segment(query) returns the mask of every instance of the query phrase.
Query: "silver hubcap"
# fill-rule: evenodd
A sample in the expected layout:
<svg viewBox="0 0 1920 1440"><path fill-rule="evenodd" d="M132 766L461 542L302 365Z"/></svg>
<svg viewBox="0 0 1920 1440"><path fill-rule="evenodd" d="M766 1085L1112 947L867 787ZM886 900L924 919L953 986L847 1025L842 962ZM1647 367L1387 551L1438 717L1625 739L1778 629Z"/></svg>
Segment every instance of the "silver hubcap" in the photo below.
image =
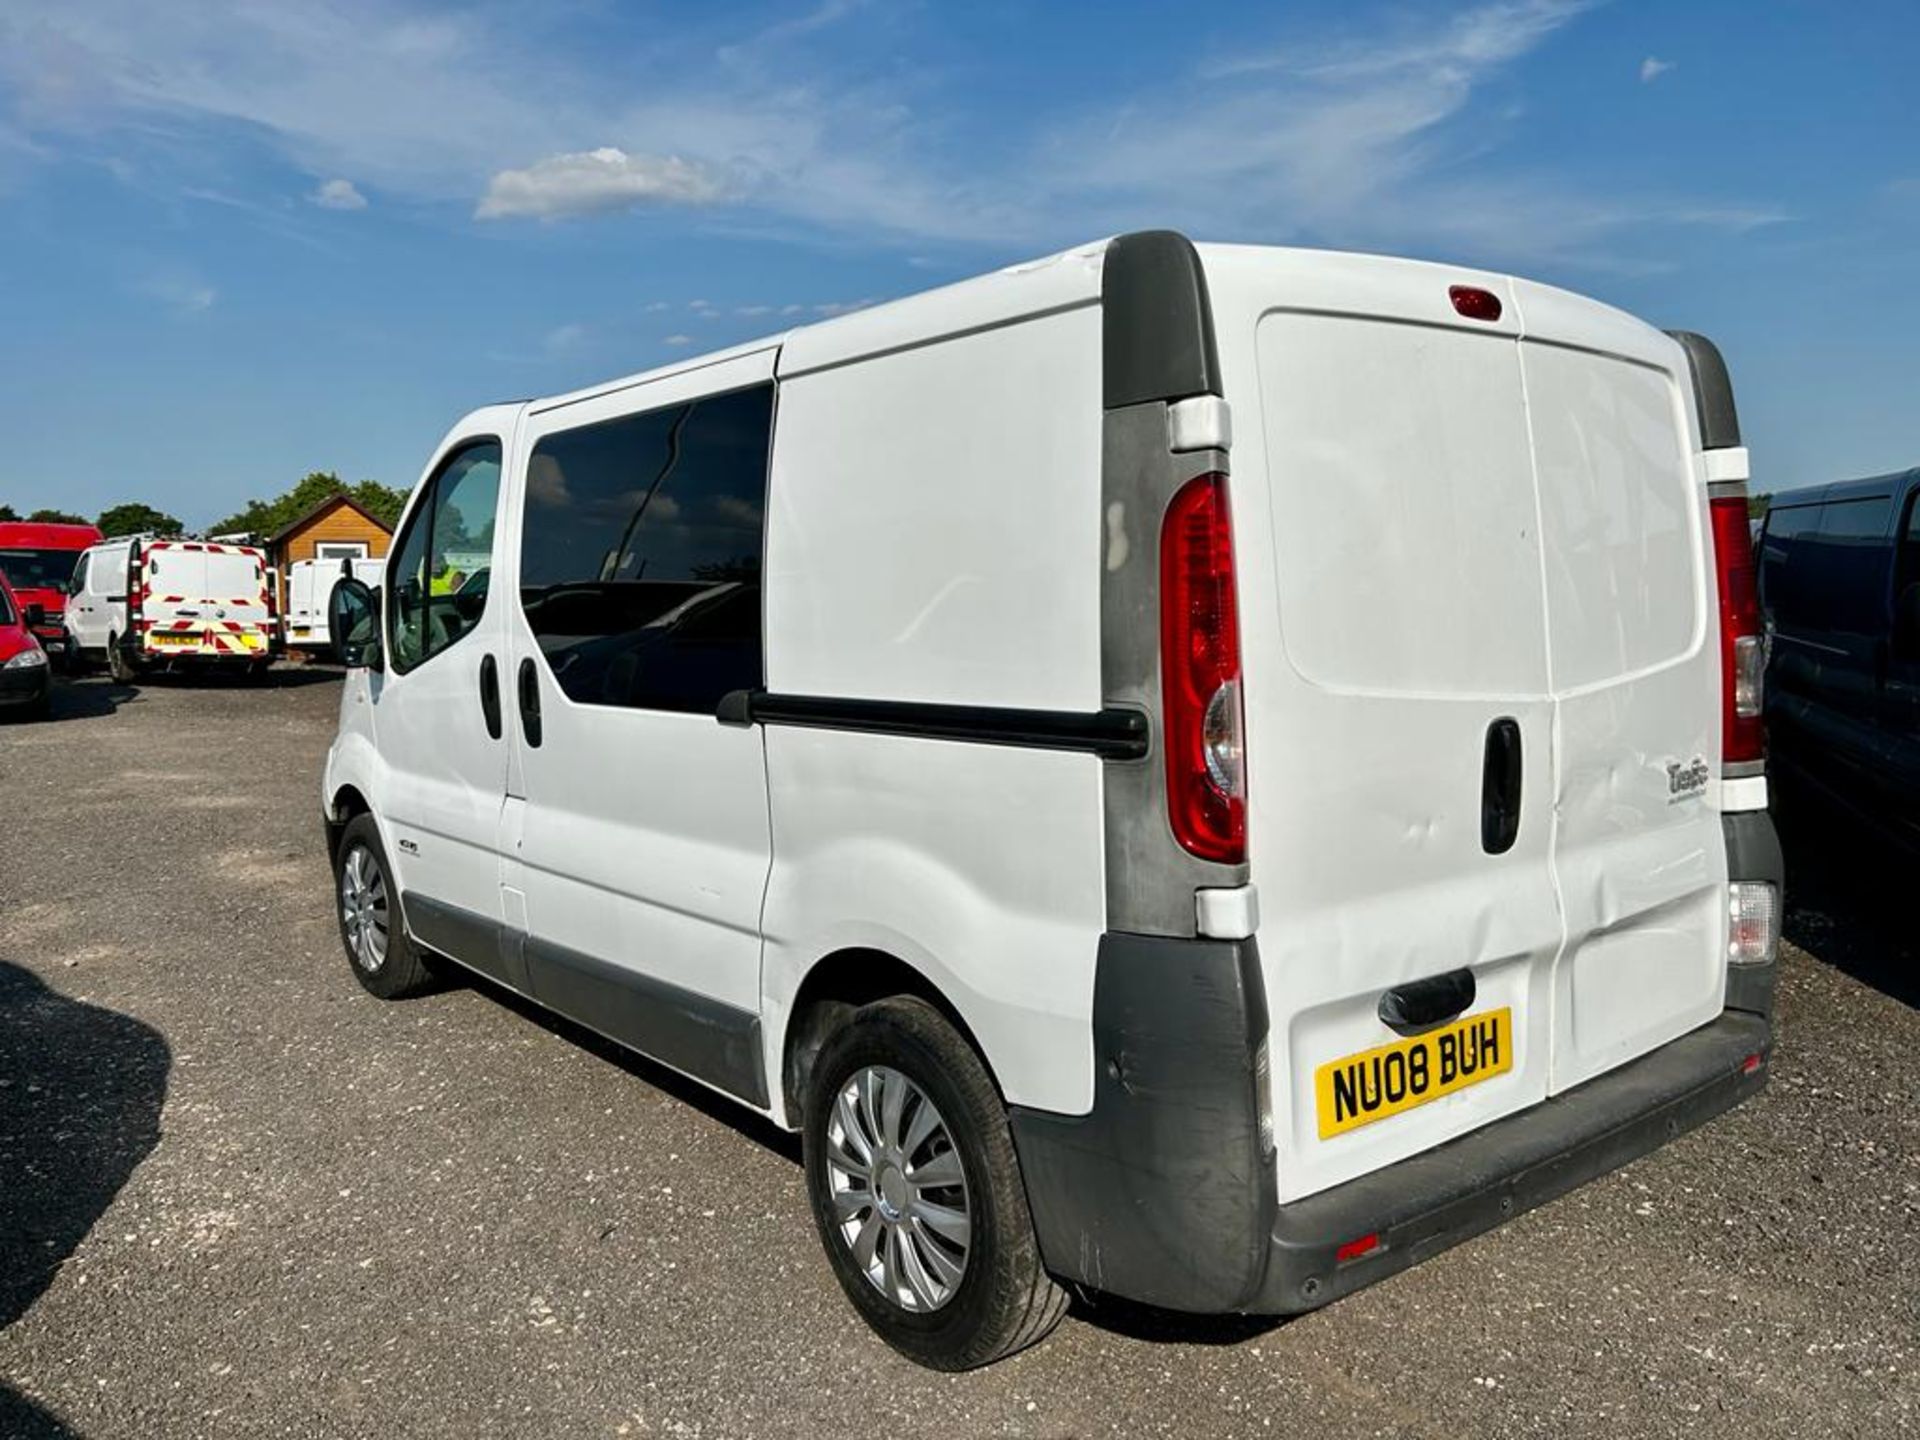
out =
<svg viewBox="0 0 1920 1440"><path fill-rule="evenodd" d="M389 914L386 881L378 863L364 845L355 845L348 854L341 868L340 889L343 923L349 949L355 962L369 973L377 972L387 959L389 934Z"/></svg>
<svg viewBox="0 0 1920 1440"><path fill-rule="evenodd" d="M887 1067L867 1067L850 1076L837 1095L827 1132L827 1162L835 1224L865 1277L887 1298L908 1311L933 1311L950 1301L964 1276L971 1239L969 1198L961 1160L942 1116L924 1091L902 1073Z"/></svg>

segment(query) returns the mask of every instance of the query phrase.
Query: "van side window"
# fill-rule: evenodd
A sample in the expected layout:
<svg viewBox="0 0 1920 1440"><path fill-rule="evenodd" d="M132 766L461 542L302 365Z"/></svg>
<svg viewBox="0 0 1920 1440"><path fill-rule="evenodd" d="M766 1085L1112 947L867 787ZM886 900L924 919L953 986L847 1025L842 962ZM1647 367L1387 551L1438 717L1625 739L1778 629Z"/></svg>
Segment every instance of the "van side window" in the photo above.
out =
<svg viewBox="0 0 1920 1440"><path fill-rule="evenodd" d="M449 458L431 480L396 547L391 570L392 586L388 617L388 657L398 672L410 670L452 645L476 625L484 609L488 591L502 453L499 442L488 440L466 445Z"/></svg>
<svg viewBox="0 0 1920 1440"><path fill-rule="evenodd" d="M537 443L529 460L521 557L521 600L527 620L562 690L574 702L710 714L723 694L762 684L761 561L774 386L766 384L549 435Z"/></svg>
<svg viewBox="0 0 1920 1440"><path fill-rule="evenodd" d="M1806 543L1818 529L1822 506L1818 502L1796 506L1773 505L1766 520L1759 553L1759 588L1762 602L1775 625L1790 632L1804 628L1802 572L1808 567Z"/></svg>
<svg viewBox="0 0 1920 1440"><path fill-rule="evenodd" d="M1809 607L1819 628L1832 633L1875 633L1884 622L1890 553L1887 537L1891 519L1892 497L1880 495L1828 499L1822 510L1820 525L1813 547L1818 560L1806 582L1817 590L1817 600Z"/></svg>
<svg viewBox="0 0 1920 1440"><path fill-rule="evenodd" d="M76 564L75 570L68 587L68 593L77 595L85 589L91 558L90 554L83 552Z"/></svg>

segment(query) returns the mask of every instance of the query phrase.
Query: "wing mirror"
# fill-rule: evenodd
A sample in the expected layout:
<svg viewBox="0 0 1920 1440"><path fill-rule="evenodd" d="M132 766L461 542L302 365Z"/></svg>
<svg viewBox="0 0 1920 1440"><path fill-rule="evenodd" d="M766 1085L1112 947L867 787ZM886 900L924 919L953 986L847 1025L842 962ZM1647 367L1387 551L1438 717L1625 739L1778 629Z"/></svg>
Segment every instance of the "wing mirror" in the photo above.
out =
<svg viewBox="0 0 1920 1440"><path fill-rule="evenodd" d="M336 583L329 597L329 623L333 646L342 663L349 668L365 668L377 671L385 669L379 638L380 603L377 594L363 582L347 576Z"/></svg>
<svg viewBox="0 0 1920 1440"><path fill-rule="evenodd" d="M39 603L29 603L22 606L22 619L25 626L30 629L36 629L46 626L46 616L44 606Z"/></svg>

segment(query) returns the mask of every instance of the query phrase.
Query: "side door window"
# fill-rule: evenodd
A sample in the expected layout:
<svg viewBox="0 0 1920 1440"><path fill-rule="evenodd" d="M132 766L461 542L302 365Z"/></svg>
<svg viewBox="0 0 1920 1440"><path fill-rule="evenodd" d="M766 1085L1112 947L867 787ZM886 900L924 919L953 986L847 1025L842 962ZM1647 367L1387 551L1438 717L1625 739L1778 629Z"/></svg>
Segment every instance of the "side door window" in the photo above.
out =
<svg viewBox="0 0 1920 1440"><path fill-rule="evenodd" d="M495 513L503 454L499 441L489 439L466 444L445 461L410 517L389 564L388 657L395 670L403 674L452 646L479 622L489 589Z"/></svg>
<svg viewBox="0 0 1920 1440"><path fill-rule="evenodd" d="M85 591L91 556L83 552L76 564L73 575L67 588L69 594L77 595Z"/></svg>
<svg viewBox="0 0 1920 1440"><path fill-rule="evenodd" d="M574 703L710 714L723 694L762 684L761 560L773 386L764 384L548 435L537 443L530 458L524 514L520 589L524 614L559 687Z"/></svg>

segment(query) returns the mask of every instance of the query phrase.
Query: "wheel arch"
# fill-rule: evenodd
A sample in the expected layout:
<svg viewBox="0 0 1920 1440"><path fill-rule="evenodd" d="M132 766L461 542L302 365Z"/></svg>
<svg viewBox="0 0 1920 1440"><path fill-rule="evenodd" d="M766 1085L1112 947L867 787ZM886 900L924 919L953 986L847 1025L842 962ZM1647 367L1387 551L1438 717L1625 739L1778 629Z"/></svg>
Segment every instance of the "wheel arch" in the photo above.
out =
<svg viewBox="0 0 1920 1440"><path fill-rule="evenodd" d="M336 785L329 797L325 817L325 826L328 858L330 862L337 852L339 840L346 826L358 815L372 812L372 807L359 787L351 782Z"/></svg>
<svg viewBox="0 0 1920 1440"><path fill-rule="evenodd" d="M788 1124L798 1127L811 1068L827 1038L861 1006L896 996L912 996L928 1002L950 1023L978 1057L1004 1099L1004 1091L988 1051L960 1009L932 978L900 956L869 946L849 946L824 954L804 973L787 1010L779 1056L779 1094Z"/></svg>

